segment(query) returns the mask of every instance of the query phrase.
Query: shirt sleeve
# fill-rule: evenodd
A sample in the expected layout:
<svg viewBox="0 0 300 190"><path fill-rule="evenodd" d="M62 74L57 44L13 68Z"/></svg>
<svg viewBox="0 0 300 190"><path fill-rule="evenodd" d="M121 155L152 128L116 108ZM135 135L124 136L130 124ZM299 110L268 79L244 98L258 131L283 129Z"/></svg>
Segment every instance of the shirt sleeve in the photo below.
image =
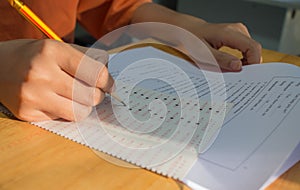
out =
<svg viewBox="0 0 300 190"><path fill-rule="evenodd" d="M136 9L142 4L151 2L151 0L108 0L99 5L92 7L94 6L89 7L88 5L84 4L78 6L78 13L77 18L80 24L93 36L97 39L109 32L126 25L130 23L133 14ZM81 0L84 2L87 0Z"/></svg>

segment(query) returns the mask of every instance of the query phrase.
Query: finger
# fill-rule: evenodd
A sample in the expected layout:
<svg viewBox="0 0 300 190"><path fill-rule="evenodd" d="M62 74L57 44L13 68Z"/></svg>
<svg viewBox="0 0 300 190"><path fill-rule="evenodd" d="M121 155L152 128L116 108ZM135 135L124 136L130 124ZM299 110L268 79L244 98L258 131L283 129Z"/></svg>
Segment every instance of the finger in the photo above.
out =
<svg viewBox="0 0 300 190"><path fill-rule="evenodd" d="M52 120L60 119L58 118L60 117L51 114L47 112L43 112L39 110L39 111L38 115L39 114L41 118L39 121Z"/></svg>
<svg viewBox="0 0 300 190"><path fill-rule="evenodd" d="M242 53L243 57L241 60L243 64L243 65L247 65L252 64L251 62L249 63L247 59L247 54L246 53ZM260 59L258 63L262 63L263 61L262 55L261 57L260 55Z"/></svg>
<svg viewBox="0 0 300 190"><path fill-rule="evenodd" d="M79 51L69 46L68 50L69 54L64 57L64 60L68 60L66 61L60 62L60 65L63 70L69 74L82 81L88 84L88 85L100 88L105 92L109 92L113 84L113 82L112 78L107 69L104 63L95 60L88 56L86 56ZM97 54L95 53L98 52L98 54L107 55L107 53L101 50L98 50L94 49L93 51L92 49L93 54Z"/></svg>
<svg viewBox="0 0 300 190"><path fill-rule="evenodd" d="M32 122L42 121L53 120L59 119L59 117L57 116L55 116L49 113L40 111L41 110L36 110L31 113L33 113L31 121Z"/></svg>
<svg viewBox="0 0 300 190"><path fill-rule="evenodd" d="M222 69L225 69L231 71L240 71L242 67L242 62L236 57L227 53L217 50L213 48L212 47L211 51L214 56L216 59L219 65Z"/></svg>
<svg viewBox="0 0 300 190"><path fill-rule="evenodd" d="M109 93L113 91L113 89L114 81L112 77L109 73L107 67L103 67L100 71L98 75L98 76L96 84L96 88L97 87L101 89L105 92L109 92Z"/></svg>
<svg viewBox="0 0 300 190"><path fill-rule="evenodd" d="M56 78L60 78L58 80L56 79L52 86L53 91L57 93L59 95L69 99L77 102L86 106L94 106L100 103L104 99L105 95L99 88L89 86L86 84L73 78L69 75L61 71L61 75ZM60 81L64 81L63 83Z"/></svg>
<svg viewBox="0 0 300 190"><path fill-rule="evenodd" d="M70 121L80 121L87 117L90 113L91 113L92 109L91 107L85 106L76 102L66 98L58 95L54 93L48 93L47 96L47 100L49 100L42 105L41 106L41 111L48 113L51 115Z"/></svg>
<svg viewBox="0 0 300 190"><path fill-rule="evenodd" d="M101 90L98 88L94 87L90 87L79 81L75 79L73 84L73 88L72 99L77 102L84 105L89 106L95 106L102 102L105 97L105 93ZM71 99L70 96L67 98Z"/></svg>
<svg viewBox="0 0 300 190"><path fill-rule="evenodd" d="M99 62L95 62L95 61L88 57L84 57L81 61L81 62L76 73L75 78L77 78L81 80L91 86L99 88L104 92L111 92L113 87L114 81L111 75L110 75L106 66Z"/></svg>
<svg viewBox="0 0 300 190"><path fill-rule="evenodd" d="M261 49L262 49L261 45L252 39L242 33L238 32L233 32L231 33L223 34L223 44L226 46L236 49L240 50L243 54L244 55L244 59L246 59L248 64L260 63L261 61Z"/></svg>

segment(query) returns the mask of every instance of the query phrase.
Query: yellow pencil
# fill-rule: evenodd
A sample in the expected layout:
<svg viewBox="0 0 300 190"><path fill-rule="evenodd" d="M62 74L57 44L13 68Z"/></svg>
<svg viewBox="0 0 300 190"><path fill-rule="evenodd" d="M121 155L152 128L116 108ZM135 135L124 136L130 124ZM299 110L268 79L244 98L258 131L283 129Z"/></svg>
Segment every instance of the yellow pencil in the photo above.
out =
<svg viewBox="0 0 300 190"><path fill-rule="evenodd" d="M24 3L19 0L8 0L8 1L11 5L13 7L27 20L34 26L36 27L49 38L52 39L59 41L63 41L60 37L47 26L40 18L27 7ZM114 93L110 93L110 95L125 106L127 105Z"/></svg>
<svg viewBox="0 0 300 190"><path fill-rule="evenodd" d="M27 20L36 27L49 38L52 39L59 41L62 41L62 39L51 30L39 17L35 14L22 2L18 0L8 0L11 5L12 6Z"/></svg>

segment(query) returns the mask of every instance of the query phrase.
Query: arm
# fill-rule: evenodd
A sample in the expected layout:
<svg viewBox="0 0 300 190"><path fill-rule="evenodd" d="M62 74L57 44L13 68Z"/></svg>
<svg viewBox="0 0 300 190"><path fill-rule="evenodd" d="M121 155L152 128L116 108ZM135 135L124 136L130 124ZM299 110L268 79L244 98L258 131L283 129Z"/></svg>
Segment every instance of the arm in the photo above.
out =
<svg viewBox="0 0 300 190"><path fill-rule="evenodd" d="M242 64L252 64L261 62L261 45L252 39L247 29L244 25L240 23L228 24L216 24L208 23L203 20L189 15L178 13L157 4L151 3L145 3L137 8L132 17L131 21L132 23L145 22L161 22L175 25L185 29L191 32L197 36L205 42L208 46L218 62L221 68L234 71L237 71L241 69ZM233 56L217 50L223 46L227 46L232 48L237 49L243 54L243 59L241 60Z"/></svg>

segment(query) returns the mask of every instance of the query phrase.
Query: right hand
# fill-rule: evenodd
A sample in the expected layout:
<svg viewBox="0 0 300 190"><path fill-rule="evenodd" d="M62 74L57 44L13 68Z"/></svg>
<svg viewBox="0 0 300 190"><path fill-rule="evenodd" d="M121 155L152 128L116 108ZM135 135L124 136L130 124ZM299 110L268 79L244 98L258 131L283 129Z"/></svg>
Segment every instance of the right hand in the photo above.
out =
<svg viewBox="0 0 300 190"><path fill-rule="evenodd" d="M29 121L38 121L62 118L71 121L80 120L86 117L90 114L92 107L100 103L105 96L104 92L111 92L113 81L105 65L107 61L108 55L105 51L99 50L92 50L98 57L102 61L97 61L91 58L87 57L82 60L84 53L80 52L85 48L68 45L68 44L48 39L46 40L16 40L4 42L0 42L0 53L1 61L0 65L1 69L0 74L0 87L1 91L0 98L0 102L6 106L18 119ZM78 113L72 113L75 106ZM76 93L74 94L74 85L76 88Z"/></svg>

